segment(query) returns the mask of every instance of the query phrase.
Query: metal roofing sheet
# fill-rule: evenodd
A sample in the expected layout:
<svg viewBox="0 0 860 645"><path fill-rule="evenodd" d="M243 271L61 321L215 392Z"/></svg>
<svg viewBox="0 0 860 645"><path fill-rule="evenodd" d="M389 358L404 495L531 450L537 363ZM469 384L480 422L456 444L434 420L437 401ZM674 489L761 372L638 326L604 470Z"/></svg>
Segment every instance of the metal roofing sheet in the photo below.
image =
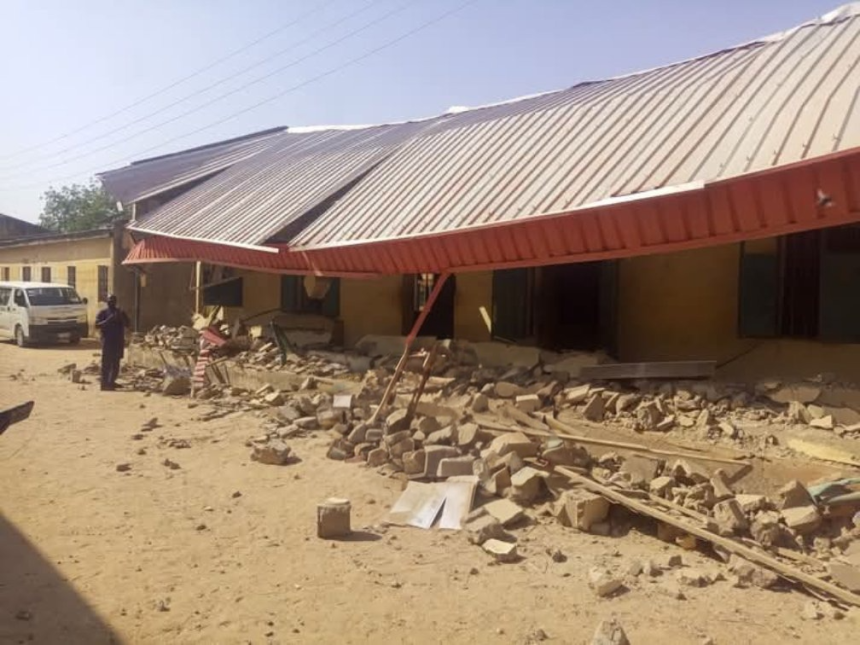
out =
<svg viewBox="0 0 860 645"><path fill-rule="evenodd" d="M135 230L189 239L218 241L240 246L252 246L262 243L309 212L313 211L337 196L381 162L417 131L426 127L424 121L353 129L336 129L282 134L274 145L252 158L231 168L173 200L130 226Z"/></svg>
<svg viewBox="0 0 860 645"><path fill-rule="evenodd" d="M685 62L606 81L581 84L567 90L452 115L419 133L364 178L357 186L291 240L294 247L304 249L424 236L586 208L607 199L673 186L724 179L860 146L860 4L856 3L788 32Z"/></svg>
<svg viewBox="0 0 860 645"><path fill-rule="evenodd" d="M256 154L270 145L276 137L285 131L286 127L279 127L175 153L137 161L125 167L105 172L98 175L111 195L126 205L212 175Z"/></svg>
<svg viewBox="0 0 860 645"><path fill-rule="evenodd" d="M127 264L179 261L202 261L261 271L351 276L481 270L590 261L678 251L860 222L860 149L711 183L688 185L684 190L658 191L571 213L527 218L461 231L449 231L435 236L306 250L288 249L285 244L260 250L157 236L148 237L137 244L127 260Z"/></svg>
<svg viewBox="0 0 860 645"><path fill-rule="evenodd" d="M579 211L628 196L727 179L860 146L860 3L855 3L790 31L681 63L498 104L446 114L424 121L355 129L287 132L265 151L235 165L132 224L132 228L153 234L251 247L273 241L288 242L295 249L331 248L418 237L509 223L540 216Z"/></svg>

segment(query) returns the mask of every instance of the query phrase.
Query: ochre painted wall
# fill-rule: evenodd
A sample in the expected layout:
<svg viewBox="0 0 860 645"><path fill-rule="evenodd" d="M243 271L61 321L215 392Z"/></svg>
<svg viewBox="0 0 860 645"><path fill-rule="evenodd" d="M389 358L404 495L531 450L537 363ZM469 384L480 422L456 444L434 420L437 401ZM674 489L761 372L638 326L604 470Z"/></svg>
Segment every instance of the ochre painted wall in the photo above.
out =
<svg viewBox="0 0 860 645"><path fill-rule="evenodd" d="M146 276L140 290L140 331L147 331L158 325L180 326L190 324L194 310L194 293L191 288L194 284L194 264L187 263L146 265ZM120 267L120 271L126 270ZM130 310L131 306L125 307Z"/></svg>
<svg viewBox="0 0 860 645"><path fill-rule="evenodd" d="M281 276L277 274L247 271L238 271L237 274L243 278L243 306L239 308L225 308L225 317L229 322L239 318L245 319L272 310L280 309L280 288Z"/></svg>
<svg viewBox="0 0 860 645"><path fill-rule="evenodd" d="M344 325L344 344L348 347L352 346L367 334L388 335L401 335L403 312L402 303L402 276L388 276L374 279L342 279L340 287L340 316Z"/></svg>
<svg viewBox="0 0 860 645"><path fill-rule="evenodd" d="M833 373L841 380L860 383L860 344L834 344L792 339L744 339L738 337L737 327L740 245L729 245L673 254L656 255L622 260L620 264L619 307L619 346L621 361L714 360L721 364L717 372L721 378L751 382L764 378L807 378L822 373ZM755 252L776 252L776 239L755 242Z"/></svg>
<svg viewBox="0 0 860 645"><path fill-rule="evenodd" d="M491 340L492 303L493 299L492 286L493 286L492 271L460 273L456 277L456 287L454 305L455 309L454 320L455 338L476 342L482 342Z"/></svg>
<svg viewBox="0 0 860 645"><path fill-rule="evenodd" d="M619 289L619 353L622 361L649 361L695 359L725 360L749 347L750 343L737 339L737 324L739 245L729 245L679 253L646 256L622 260L620 264Z"/></svg>
<svg viewBox="0 0 860 645"><path fill-rule="evenodd" d="M0 247L0 279L2 279L4 266L10 268L10 279L14 281L22 280L22 267L27 266L31 267L31 281L41 281L41 269L48 266L51 270L51 282L66 283L68 278L68 266L76 267L76 289L81 297L88 299L88 316L92 334L95 317L100 307L98 300L98 266L107 266L109 279L108 290L113 288L113 271L111 267L111 253L112 239L106 235L96 239L50 241L13 247ZM125 306L130 309L131 302Z"/></svg>

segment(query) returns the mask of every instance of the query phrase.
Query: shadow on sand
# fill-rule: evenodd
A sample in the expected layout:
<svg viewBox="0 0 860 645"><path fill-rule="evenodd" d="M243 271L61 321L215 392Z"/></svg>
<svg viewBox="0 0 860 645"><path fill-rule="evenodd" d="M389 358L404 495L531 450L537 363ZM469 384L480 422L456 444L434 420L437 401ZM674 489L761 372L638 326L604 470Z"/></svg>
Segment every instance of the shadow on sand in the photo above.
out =
<svg viewBox="0 0 860 645"><path fill-rule="evenodd" d="M121 643L120 639L63 577L57 569L41 555L37 548L4 517L0 514L0 643L7 644L46 643L99 645L110 643Z"/></svg>

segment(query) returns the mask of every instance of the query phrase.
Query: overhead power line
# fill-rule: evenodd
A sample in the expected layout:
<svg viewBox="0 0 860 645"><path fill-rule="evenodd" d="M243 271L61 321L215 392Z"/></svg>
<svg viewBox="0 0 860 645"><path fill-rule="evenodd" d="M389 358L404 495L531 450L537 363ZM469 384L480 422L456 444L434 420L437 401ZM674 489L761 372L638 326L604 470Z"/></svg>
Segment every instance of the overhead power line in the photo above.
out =
<svg viewBox="0 0 860 645"><path fill-rule="evenodd" d="M372 28L415 3L419 0L408 0L389 11L340 37L268 73L251 80L231 90L220 94L196 106L167 119L137 131L125 137L53 163L38 166L4 175L0 179L4 180L17 177L37 171L53 169L93 155L117 146L148 133L185 118L227 98L245 90L283 72ZM299 44L312 40L319 34L313 34ZM152 116L164 110L159 110L148 116ZM114 131L125 129L120 127ZM318 31L325 31L328 27ZM139 121L149 117L143 117Z"/></svg>
<svg viewBox="0 0 860 645"><path fill-rule="evenodd" d="M19 156L48 146L71 137L94 126L109 120L155 98L184 83L251 49L257 45L294 26L309 17L323 10L336 0L327 0L307 12L267 33L253 41L169 84L112 112L87 123L71 131L34 145L0 156L0 160Z"/></svg>
<svg viewBox="0 0 860 645"><path fill-rule="evenodd" d="M125 156L87 170L54 178L48 181L22 186L0 188L0 192L32 188L93 174L102 169L112 166L119 166L127 162L129 158L140 158L163 147L210 129L326 78L355 65L381 52L390 48L412 36L431 27L456 14L480 0L465 0L454 7L426 21L394 38L351 59L316 75L243 109L239 110L206 125L163 141L156 145L138 151L134 154Z"/></svg>

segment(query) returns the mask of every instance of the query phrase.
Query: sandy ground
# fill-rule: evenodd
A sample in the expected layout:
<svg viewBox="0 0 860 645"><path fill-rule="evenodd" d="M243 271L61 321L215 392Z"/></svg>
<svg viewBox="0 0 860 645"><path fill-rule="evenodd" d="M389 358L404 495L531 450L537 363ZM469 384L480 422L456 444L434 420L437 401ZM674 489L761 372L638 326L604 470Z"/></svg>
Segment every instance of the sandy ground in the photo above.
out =
<svg viewBox="0 0 860 645"><path fill-rule="evenodd" d="M688 565L718 566L712 559L665 545L636 528L621 539L584 535L548 522L520 532L521 563L498 565L459 533L380 527L380 520L399 494L401 484L360 466L325 460L325 435L290 442L301 461L285 468L252 463L244 441L258 431L260 420L245 414L204 423L196 420L205 407L189 408L189 401L122 392L102 394L93 382L83 390L58 376L57 367L72 360L84 365L92 359L93 347L26 349L0 343L0 408L34 398L37 407L30 421L11 427L0 442L0 643L456 643L530 643L539 629L554 643L588 643L598 622L613 615L621 621L632 643L751 643L854 643L860 619L854 610L843 620L804 621L800 613L810 597L799 591L742 590L722 581L704 589L684 588L685 601L668 596L672 576L630 579L626 593L599 600L586 586L588 569L598 563L623 570L634 559L661 558L680 552ZM353 502L353 527L364 528L351 542L325 542L315 537L315 505L329 496L345 496ZM142 422L156 416L163 426L135 440ZM186 439L191 447L179 450L165 445L170 438ZM548 553L559 548L568 560L557 564ZM174 471L161 464L167 457L182 467ZM122 461L132 465L126 474L115 469Z"/></svg>

